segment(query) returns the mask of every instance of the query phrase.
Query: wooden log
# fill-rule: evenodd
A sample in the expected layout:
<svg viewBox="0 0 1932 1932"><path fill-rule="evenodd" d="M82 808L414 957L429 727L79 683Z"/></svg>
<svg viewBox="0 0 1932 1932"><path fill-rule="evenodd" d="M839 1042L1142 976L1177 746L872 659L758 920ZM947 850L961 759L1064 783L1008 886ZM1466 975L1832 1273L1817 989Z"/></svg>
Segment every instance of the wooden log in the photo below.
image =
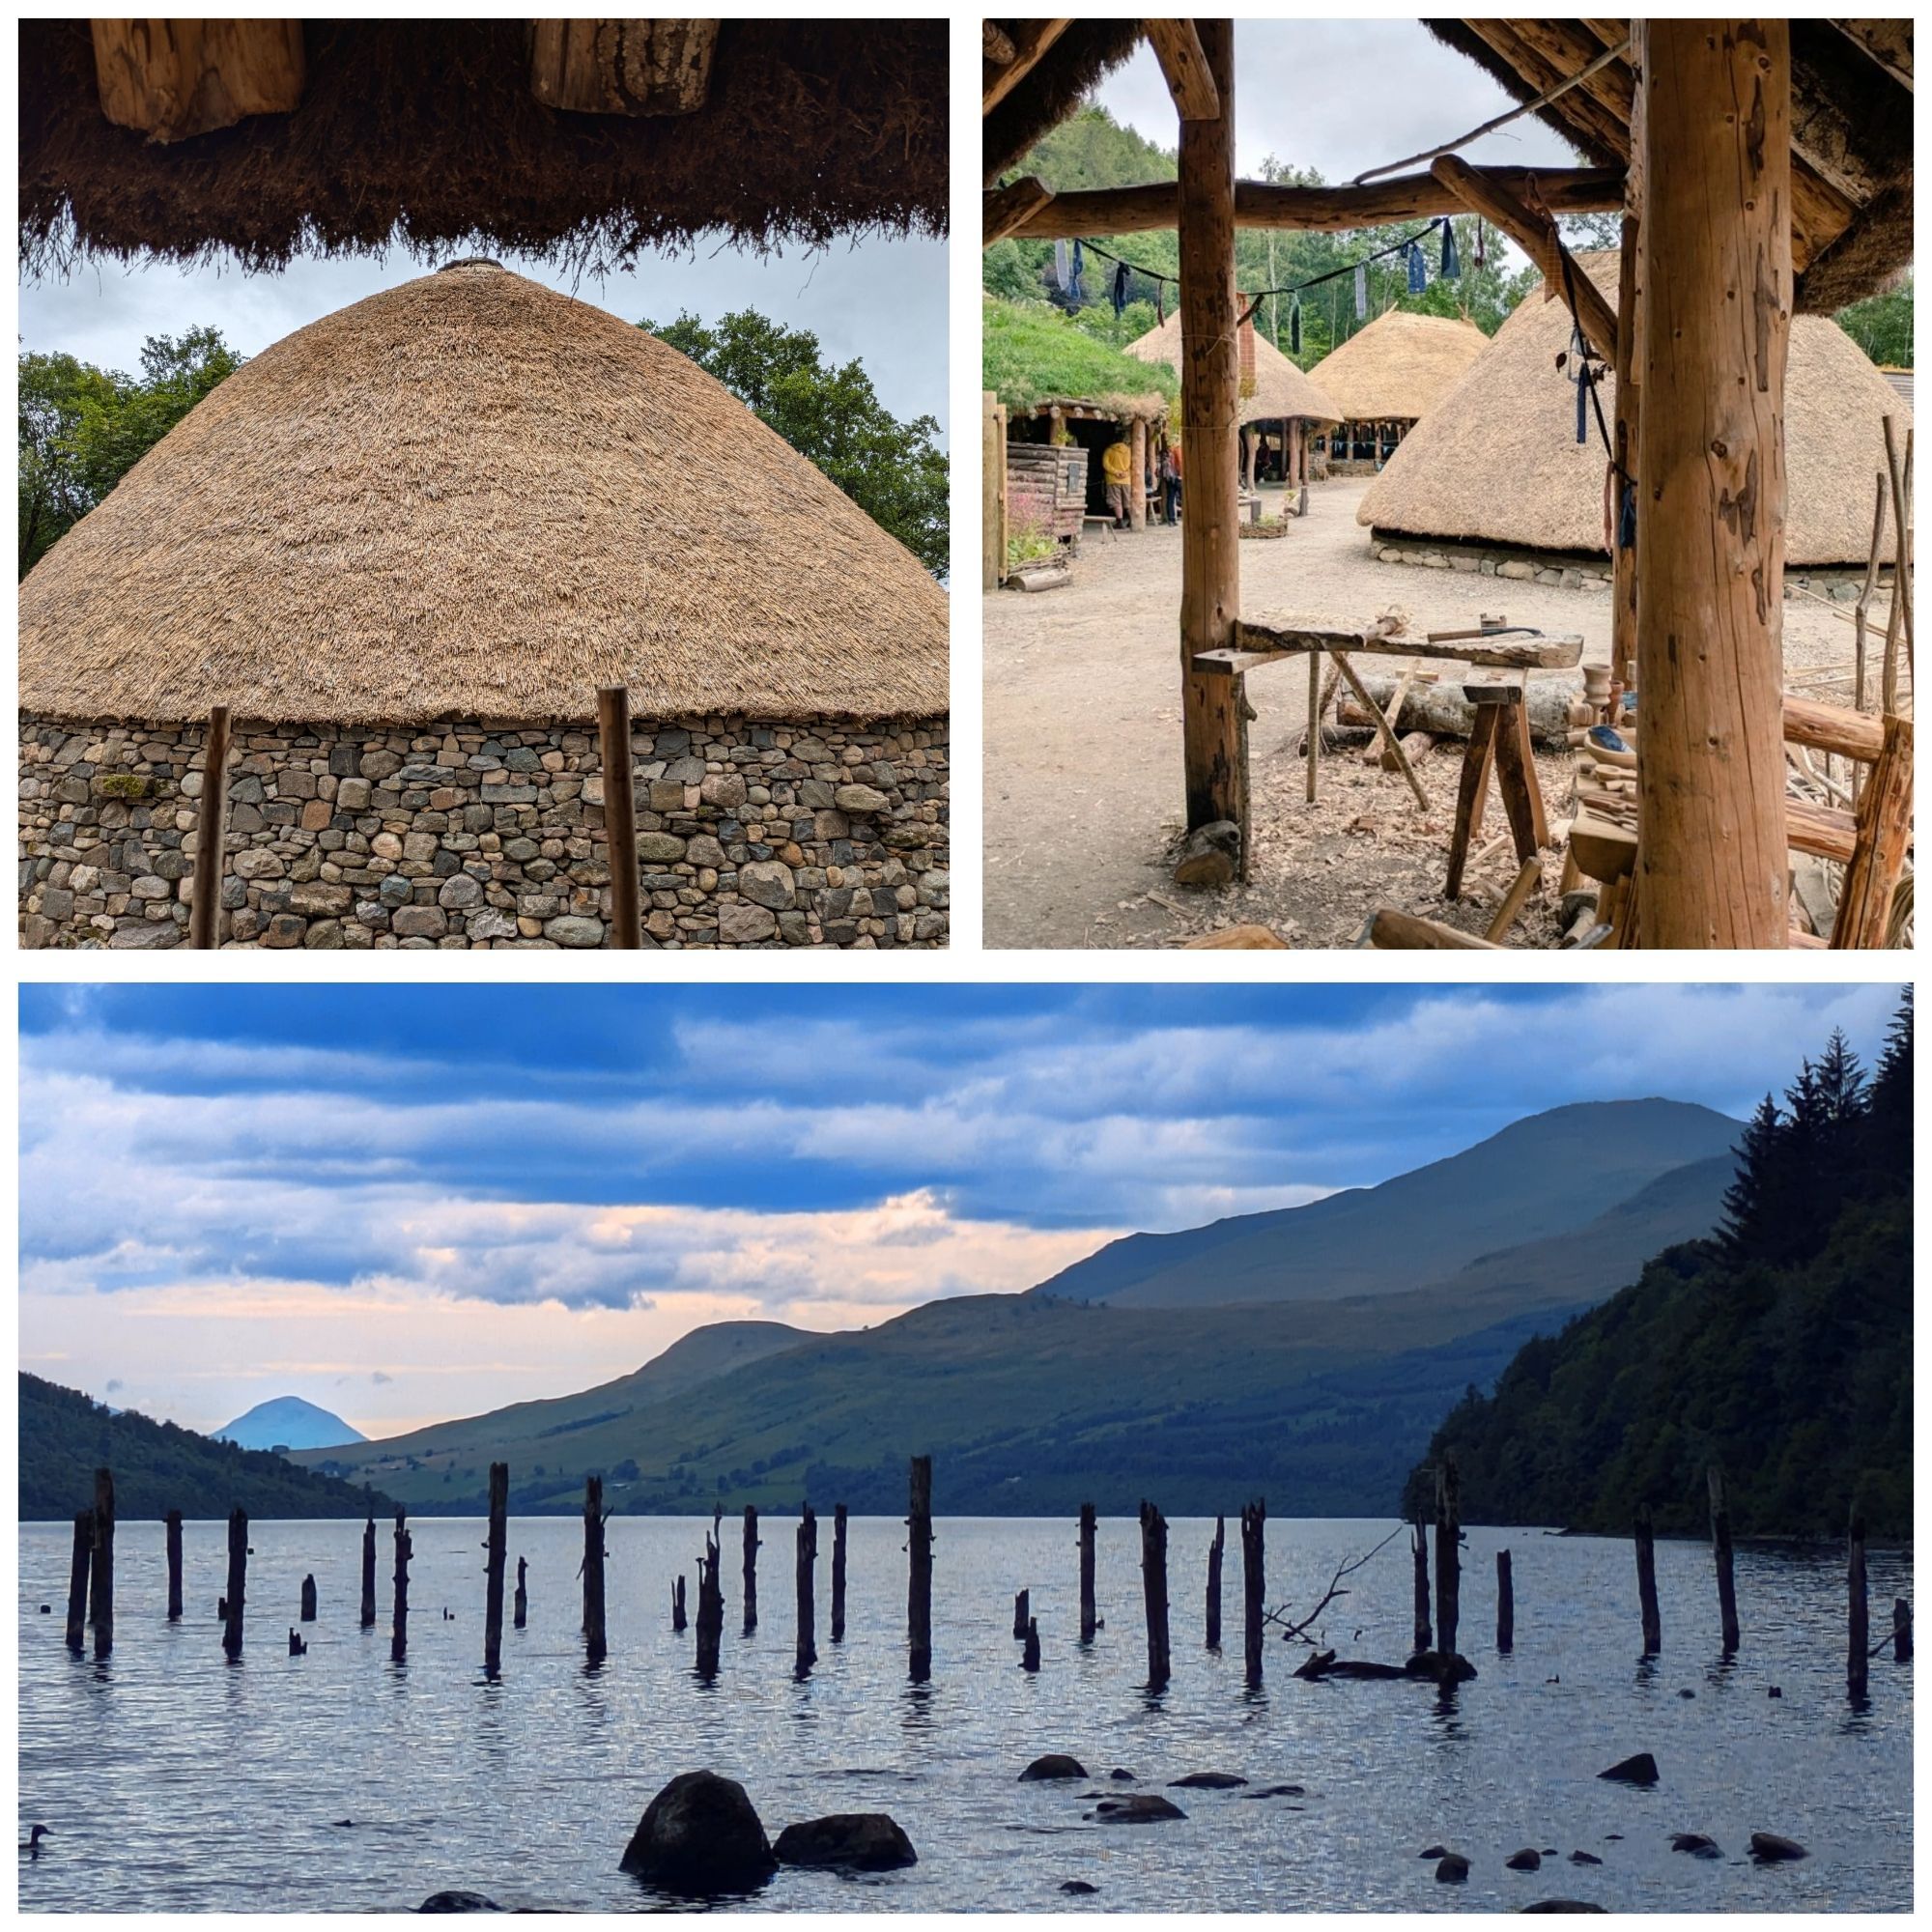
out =
<svg viewBox="0 0 1932 1932"><path fill-rule="evenodd" d="M1214 1533L1208 1550L1205 1618L1205 1643L1208 1650L1218 1652L1221 1644L1223 1566L1225 1544L1225 1517L1217 1514Z"/></svg>
<svg viewBox="0 0 1932 1932"><path fill-rule="evenodd" d="M1633 23L1641 75L1644 181L1671 183L1671 192L1650 194L1640 228L1639 290L1643 419L1639 455L1638 688L1642 694L1635 922L1647 948L1784 948L1788 930L1784 753L1780 716L1785 497L1784 379L1792 298L1789 22L1769 18L1746 21L1659 19Z"/></svg>
<svg viewBox="0 0 1932 1932"><path fill-rule="evenodd" d="M1378 909L1372 917L1366 935L1367 945L1381 950L1500 950L1488 941L1437 922L1386 907Z"/></svg>
<svg viewBox="0 0 1932 1932"><path fill-rule="evenodd" d="M507 1547L507 1510L509 1470L507 1463L492 1463L489 1472L486 1542L486 1597L484 1645L484 1668L487 1676L495 1677L500 1669L501 1639Z"/></svg>
<svg viewBox="0 0 1932 1932"><path fill-rule="evenodd" d="M1856 855L1857 841L1855 815L1833 807L1818 805L1806 800L1793 798L1785 800L1785 827L1789 849L1828 859L1849 866Z"/></svg>
<svg viewBox="0 0 1932 1932"><path fill-rule="evenodd" d="M1640 162L1634 162L1627 184L1627 200L1621 227L1611 475L1608 479L1608 517L1612 565L1611 676L1627 687L1635 679L1637 600L1635 543L1624 543L1623 493L1627 490L1634 512L1639 467L1642 361L1637 326L1640 309L1640 229L1642 184ZM1642 149L1633 129L1634 157Z"/></svg>
<svg viewBox="0 0 1932 1932"><path fill-rule="evenodd" d="M1242 1508L1240 1522L1242 1554L1244 1677L1249 1689L1259 1688L1263 1680L1265 1605L1265 1501L1258 1497Z"/></svg>
<svg viewBox="0 0 1932 1932"><path fill-rule="evenodd" d="M1892 1608L1893 1657L1895 1662L1904 1663L1911 1660L1912 1651L1910 1612L1908 1599L1894 1598Z"/></svg>
<svg viewBox="0 0 1932 1932"><path fill-rule="evenodd" d="M689 115L702 108L708 96L720 24L716 19L597 20L539 18L531 23L530 87L535 99L546 106L577 113L651 117Z"/></svg>
<svg viewBox="0 0 1932 1932"><path fill-rule="evenodd" d="M1541 882L1542 867L1540 859L1532 857L1522 862L1497 911L1492 919L1484 936L1490 944L1499 945L1515 923L1522 908Z"/></svg>
<svg viewBox="0 0 1932 1932"><path fill-rule="evenodd" d="M247 1514L238 1507L232 1511L228 1523L226 1590L223 1599L223 1650L231 1662L239 1660L243 1650L248 1522Z"/></svg>
<svg viewBox="0 0 1932 1932"><path fill-rule="evenodd" d="M1095 1506L1090 1502L1081 1504L1079 1522L1078 1551L1079 1640L1083 1645L1092 1643L1097 1625L1095 1599L1095 1566L1096 1521Z"/></svg>
<svg viewBox="0 0 1932 1932"><path fill-rule="evenodd" d="M996 188L985 190L982 201L982 248L990 248L1013 234L1030 219L1038 214L1053 198L1052 192L1037 177L1027 176Z"/></svg>
<svg viewBox="0 0 1932 1932"><path fill-rule="evenodd" d="M1326 703L1326 696L1322 686L1323 655L1319 649L1308 652L1308 714L1303 738L1306 765L1306 802L1312 805L1318 800L1318 774L1322 729L1321 722ZM1338 681L1340 675L1338 664L1334 674Z"/></svg>
<svg viewBox="0 0 1932 1932"><path fill-rule="evenodd" d="M601 1476L586 1476L583 1506L582 1629L588 1664L600 1664L608 1655L606 1618L605 1571L605 1514Z"/></svg>
<svg viewBox="0 0 1932 1932"><path fill-rule="evenodd" d="M1465 739L1470 735L1478 709L1463 696L1460 682L1412 686L1405 701L1405 716L1411 729L1404 734L1404 741L1419 732L1440 739ZM1533 741L1549 749L1566 749L1570 733L1569 711L1574 688L1565 680L1543 678L1529 683L1522 707ZM1348 692L1338 699L1336 723L1355 730L1374 729L1372 710ZM1385 710L1400 680L1393 676L1364 671L1361 682L1372 706Z"/></svg>
<svg viewBox="0 0 1932 1932"><path fill-rule="evenodd" d="M1506 1548L1496 1551L1496 1648L1499 1654L1507 1654L1513 1651L1514 1620L1513 1570L1511 1550Z"/></svg>
<svg viewBox="0 0 1932 1932"><path fill-rule="evenodd" d="M1494 740L1494 757L1497 786L1520 863L1534 859L1547 831L1542 811L1538 782L1520 719L1520 691L1510 689L1506 700L1494 703L1500 714ZM1493 702L1488 691L1478 703ZM1477 688L1465 687L1465 696Z"/></svg>
<svg viewBox="0 0 1932 1932"><path fill-rule="evenodd" d="M1023 1637L1022 1668L1029 1673L1037 1673L1040 1665L1040 1656L1039 1639L1037 1619L1030 1617Z"/></svg>
<svg viewBox="0 0 1932 1932"><path fill-rule="evenodd" d="M1295 654L1308 650L1342 651L1421 662L1463 664L1486 669L1523 670L1575 668L1580 660L1582 639L1577 634L1527 639L1499 634L1486 640L1483 634L1449 637L1409 636L1382 624L1355 629L1316 627L1292 617L1264 615L1238 621L1232 645L1246 653ZM1562 696L1567 707L1571 690L1565 687Z"/></svg>
<svg viewBox="0 0 1932 1932"><path fill-rule="evenodd" d="M527 1615L526 1560L520 1555L517 1564L517 1578L513 1602L513 1627L520 1630L526 1628ZM680 1577L680 1605L682 1595Z"/></svg>
<svg viewBox="0 0 1932 1932"><path fill-rule="evenodd" d="M931 1502L932 1464L930 1455L910 1458L909 1475L908 1544L908 1671L912 1682L927 1682L931 1668L931 1605L932 1551Z"/></svg>
<svg viewBox="0 0 1932 1932"><path fill-rule="evenodd" d="M628 689L625 685L600 686L597 692L604 818L611 895L611 945L619 951L641 948L640 896L636 820L635 769Z"/></svg>
<svg viewBox="0 0 1932 1932"><path fill-rule="evenodd" d="M1661 1623L1657 1591L1654 1536L1650 1509L1646 1506L1638 1510L1634 1518L1634 1535L1643 1645L1642 1656L1648 1658L1661 1654Z"/></svg>
<svg viewBox="0 0 1932 1932"><path fill-rule="evenodd" d="M724 1607L719 1572L722 1559L722 1547L714 1537L707 1535L704 1554L698 1561L698 1605L695 1634L695 1668L699 1676L708 1681L716 1676L720 1667Z"/></svg>
<svg viewBox="0 0 1932 1932"><path fill-rule="evenodd" d="M1134 532L1144 531L1146 524L1146 493L1145 484L1148 445L1148 424L1144 417L1137 415L1132 420L1130 432L1130 460L1132 468L1132 481L1129 493L1129 526Z"/></svg>
<svg viewBox="0 0 1932 1932"><path fill-rule="evenodd" d="M194 950L215 950L219 947L228 809L230 717L229 706L216 705L211 712L204 742L202 789L196 811L194 861L190 888L190 947Z"/></svg>
<svg viewBox="0 0 1932 1932"><path fill-rule="evenodd" d="M1015 1641L1024 1639L1030 1616L1030 1589L1022 1589L1014 1595L1012 1634Z"/></svg>
<svg viewBox="0 0 1932 1932"><path fill-rule="evenodd" d="M1334 659L1343 678L1371 715L1373 724L1388 754L1394 757L1420 809L1426 813L1430 808L1428 798L1408 764L1387 718L1371 702L1347 652L1335 652Z"/></svg>
<svg viewBox="0 0 1932 1932"><path fill-rule="evenodd" d="M1721 1471L1713 1464L1707 1470L1712 1540L1719 1605L1722 1652L1727 1656L1735 1654L1741 1645L1736 1602L1731 1526Z"/></svg>
<svg viewBox="0 0 1932 1932"><path fill-rule="evenodd" d="M1859 799L1854 850L1841 886L1830 945L1835 950L1879 949L1887 945L1893 898L1913 841L1914 735L1911 720L1889 714L1882 722L1883 748Z"/></svg>
<svg viewBox="0 0 1932 1932"><path fill-rule="evenodd" d="M1147 38L1154 53L1180 121L1212 121L1223 112L1222 99L1194 22L1187 19L1148 19L1144 24Z"/></svg>
<svg viewBox="0 0 1932 1932"><path fill-rule="evenodd" d="M760 1546L756 1507L748 1504L744 1507L742 1538L743 1613L743 1634L751 1635L757 1627L757 1587L756 1573L757 1551Z"/></svg>
<svg viewBox="0 0 1932 1932"><path fill-rule="evenodd" d="M1453 819L1444 895L1452 903L1459 897L1472 839L1482 818L1492 766L1496 762L1500 706L1477 705L1462 766Z"/></svg>
<svg viewBox="0 0 1932 1932"><path fill-rule="evenodd" d="M377 1620L376 1581L377 1567L376 1550L376 1528L372 1514L365 1521L361 1553L360 1599L359 1628L373 1628Z"/></svg>
<svg viewBox="0 0 1932 1932"><path fill-rule="evenodd" d="M403 1662L407 1657L409 1604L409 1566L412 1553L412 1539L407 1527L406 1512L399 1508L395 1513L393 1536L391 1659L393 1662Z"/></svg>
<svg viewBox="0 0 1932 1932"><path fill-rule="evenodd" d="M1018 49L1015 42L996 21L982 19L982 56L985 61L1001 66L1009 65L1017 58Z"/></svg>
<svg viewBox="0 0 1932 1932"><path fill-rule="evenodd" d="M1140 1508L1145 1619L1147 1634L1148 1666L1147 1690L1157 1693L1165 1690L1170 1680L1168 1596L1166 1565L1167 1524L1162 1513L1151 1503L1143 1499Z"/></svg>
<svg viewBox="0 0 1932 1932"><path fill-rule="evenodd" d="M846 1504L838 1503L835 1507L832 1570L831 1640L836 1643L843 1641L845 1625L846 1600L847 1511Z"/></svg>
<svg viewBox="0 0 1932 1932"><path fill-rule="evenodd" d="M165 1515L165 1547L167 1577L167 1621L172 1622L181 1620L184 1614L183 1578L183 1513L178 1509L171 1509Z"/></svg>
<svg viewBox="0 0 1932 1932"><path fill-rule="evenodd" d="M1859 762L1873 763L1884 750L1883 719L1846 707L1786 695L1781 701L1782 731L1786 744L1796 744Z"/></svg>
<svg viewBox="0 0 1932 1932"><path fill-rule="evenodd" d="M78 1656L85 1648L88 1594L94 1539L93 1511L88 1509L76 1513L73 1525L73 1537L65 1635L68 1648Z"/></svg>
<svg viewBox="0 0 1932 1932"><path fill-rule="evenodd" d="M1238 518L1238 358L1233 288L1235 113L1232 21L1205 19L1195 23L1221 112L1214 118L1180 123L1179 157L1179 267L1182 356L1180 399L1186 465L1186 509L1182 524L1180 650L1186 830L1225 821L1240 828L1236 877L1248 877L1251 846L1245 692L1241 675L1215 676L1195 668L1198 653L1234 646L1240 609Z"/></svg>
<svg viewBox="0 0 1932 1932"><path fill-rule="evenodd" d="M1867 1695L1870 1642L1864 1522L1861 1513L1854 1511L1849 1524L1847 1576L1848 1605L1847 1682L1849 1697L1854 1701L1862 1701Z"/></svg>
<svg viewBox="0 0 1932 1932"><path fill-rule="evenodd" d="M1894 434L1892 415L1883 417L1887 470L1894 531L1893 581L1886 629L1881 686L1883 711L1889 714L1897 712L1899 692L1898 662L1901 635L1908 666L1912 663L1913 596L1912 591L1912 528L1907 481L1911 465L1909 438L1903 469Z"/></svg>
<svg viewBox="0 0 1932 1932"><path fill-rule="evenodd" d="M117 126L136 129L159 144L229 128L251 115L292 112L300 102L306 74L302 21L220 19L196 20L94 20L90 22L100 108L104 119Z"/></svg>
<svg viewBox="0 0 1932 1932"><path fill-rule="evenodd" d="M1411 1524L1411 1545L1413 1590L1412 1612L1412 1650L1418 1655L1433 1650L1433 1633L1428 1535L1420 1520Z"/></svg>
<svg viewBox="0 0 1932 1932"><path fill-rule="evenodd" d="M674 1634L682 1634L687 1627L685 1577L681 1573L672 1578L670 1593L671 1614L671 1626Z"/></svg>
<svg viewBox="0 0 1932 1932"><path fill-rule="evenodd" d="M1446 1454L1435 1471L1436 1504L1435 1534L1435 1618L1437 1649L1444 1658L1457 1655L1460 1604L1460 1484L1455 1457Z"/></svg>
<svg viewBox="0 0 1932 1932"><path fill-rule="evenodd" d="M298 1617L300 1622L308 1623L317 1621L317 1588L315 1578L312 1573L305 1576L300 1589Z"/></svg>
<svg viewBox="0 0 1932 1932"><path fill-rule="evenodd" d="M815 1641L815 1594L814 1576L817 1542L816 1517L808 1501L803 1506L796 1536L795 1578L796 1596L795 1651L795 1674L801 1678L808 1675L817 1661Z"/></svg>
<svg viewBox="0 0 1932 1932"><path fill-rule="evenodd" d="M1014 21L1009 32L1004 30L1012 51L1007 60L984 59L982 69L982 116L992 111L1025 78L1051 48L1071 22L1067 18Z"/></svg>
<svg viewBox="0 0 1932 1932"><path fill-rule="evenodd" d="M103 1660L112 1654L114 1630L114 1545L116 1519L114 1483L111 1470L102 1466L95 1471L93 1521L93 1547L90 1576L90 1613L96 1660Z"/></svg>

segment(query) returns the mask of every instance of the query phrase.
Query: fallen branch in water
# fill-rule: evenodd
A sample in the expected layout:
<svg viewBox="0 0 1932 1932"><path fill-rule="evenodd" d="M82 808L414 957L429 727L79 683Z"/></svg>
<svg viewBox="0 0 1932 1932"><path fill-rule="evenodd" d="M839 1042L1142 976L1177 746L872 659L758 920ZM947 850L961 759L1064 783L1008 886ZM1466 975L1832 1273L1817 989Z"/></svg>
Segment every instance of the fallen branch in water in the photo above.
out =
<svg viewBox="0 0 1932 1932"><path fill-rule="evenodd" d="M1297 1621L1291 1621L1284 1610L1264 1610L1264 1623L1278 1625L1282 1630L1284 1642L1298 1639L1311 1644L1315 1641L1307 1634L1309 1629L1330 1604L1351 1593L1342 1586L1345 1578L1356 1573L1398 1537L1406 1534L1406 1524L1399 1525L1370 1550L1347 1560L1337 1569L1321 1600L1308 1614Z"/></svg>

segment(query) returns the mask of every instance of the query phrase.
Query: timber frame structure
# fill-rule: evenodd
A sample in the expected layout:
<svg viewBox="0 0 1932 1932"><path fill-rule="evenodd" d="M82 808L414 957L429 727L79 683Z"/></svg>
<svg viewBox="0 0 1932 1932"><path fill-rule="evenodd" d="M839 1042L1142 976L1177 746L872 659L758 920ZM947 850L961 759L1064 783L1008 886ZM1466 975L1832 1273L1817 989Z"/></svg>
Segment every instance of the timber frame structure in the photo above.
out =
<svg viewBox="0 0 1932 1932"><path fill-rule="evenodd" d="M1241 622L1237 516L1238 390L1232 264L1236 226L1333 230L1469 212L1498 224L1558 288L1567 284L1556 214L1620 213L1623 272L1614 307L1577 271L1567 276L1582 335L1618 373L1613 459L1634 497L1640 546L1616 553L1611 668L1643 696L1636 760L1638 855L1614 944L1672 948L1779 948L1791 943L1781 673L1785 355L1792 314L1829 312L1888 286L1912 258L1913 61L1910 20L1469 20L1427 23L1576 146L1588 165L1567 170L1478 169L1444 151L1419 169L1352 185L1303 187L1236 181L1231 21L988 21L985 43L986 241L1179 229L1183 329L1180 415L1189 461L1179 635L1187 828L1239 827L1238 872L1247 875L1249 809L1243 675L1226 667ZM1179 182L1055 194L1037 181L1000 178L1145 36L1158 58L1179 120Z"/></svg>

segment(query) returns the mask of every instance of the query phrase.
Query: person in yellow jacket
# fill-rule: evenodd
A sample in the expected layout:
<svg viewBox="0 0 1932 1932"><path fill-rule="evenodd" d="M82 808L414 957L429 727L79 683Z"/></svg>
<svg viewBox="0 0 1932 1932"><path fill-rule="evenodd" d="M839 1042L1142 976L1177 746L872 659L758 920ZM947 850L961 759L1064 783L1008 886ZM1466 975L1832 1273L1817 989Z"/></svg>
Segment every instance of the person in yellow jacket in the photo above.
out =
<svg viewBox="0 0 1932 1932"><path fill-rule="evenodd" d="M1117 529L1130 526L1129 495L1132 479L1132 459L1130 445L1122 436L1103 452L1102 468L1107 502Z"/></svg>

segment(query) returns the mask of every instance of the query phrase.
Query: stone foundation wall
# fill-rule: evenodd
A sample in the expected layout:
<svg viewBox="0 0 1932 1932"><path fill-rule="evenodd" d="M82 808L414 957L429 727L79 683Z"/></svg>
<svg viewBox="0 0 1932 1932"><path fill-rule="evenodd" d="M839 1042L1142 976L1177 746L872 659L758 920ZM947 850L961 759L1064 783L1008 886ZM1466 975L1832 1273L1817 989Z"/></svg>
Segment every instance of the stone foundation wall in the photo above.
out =
<svg viewBox="0 0 1932 1932"><path fill-rule="evenodd" d="M580 725L527 728L455 724L404 731L286 727L236 731L231 756L223 944L275 949L598 947L606 944L611 899L596 733ZM944 721L767 725L718 717L636 724L638 823L646 946L945 946L949 927L948 738ZM82 724L21 716L21 945L31 947L162 948L186 944L194 830L201 787L201 729Z"/></svg>

